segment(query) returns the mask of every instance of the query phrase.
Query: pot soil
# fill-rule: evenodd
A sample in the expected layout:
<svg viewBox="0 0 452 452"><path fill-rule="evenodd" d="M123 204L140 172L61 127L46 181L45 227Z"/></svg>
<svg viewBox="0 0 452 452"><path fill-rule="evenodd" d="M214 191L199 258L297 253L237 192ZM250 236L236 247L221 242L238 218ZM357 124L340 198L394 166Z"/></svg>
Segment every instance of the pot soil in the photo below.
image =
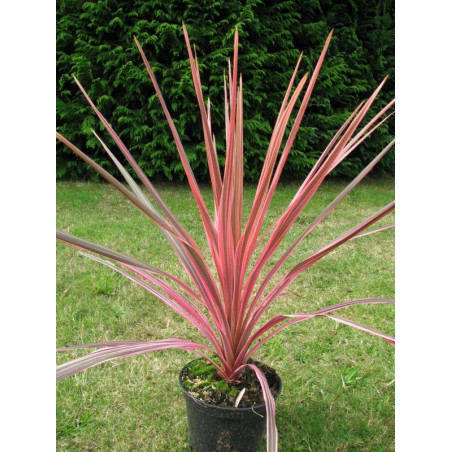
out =
<svg viewBox="0 0 452 452"><path fill-rule="evenodd" d="M207 377L191 370L193 363L205 362L203 358L189 362L179 373L179 381L186 403L187 409L189 442L191 449L196 452L255 452L262 442L266 427L266 412L263 398L257 378L252 370L247 368L237 385L229 385L229 389L224 387L224 380L219 385L215 378L216 371L211 371L211 375ZM273 369L256 361L252 362L264 372L275 399L280 394L282 387L281 380ZM247 388L238 408L234 407L236 396L243 387Z"/></svg>

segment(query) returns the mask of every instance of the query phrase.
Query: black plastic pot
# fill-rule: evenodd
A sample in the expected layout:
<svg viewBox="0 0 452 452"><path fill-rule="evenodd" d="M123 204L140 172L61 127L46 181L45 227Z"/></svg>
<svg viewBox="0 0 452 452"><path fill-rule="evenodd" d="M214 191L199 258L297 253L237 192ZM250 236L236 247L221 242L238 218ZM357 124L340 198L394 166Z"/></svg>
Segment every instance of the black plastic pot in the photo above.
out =
<svg viewBox="0 0 452 452"><path fill-rule="evenodd" d="M266 427L266 412L264 404L248 408L221 407L205 403L189 394L182 384L182 376L190 361L181 371L179 375L179 383L185 399L187 408L189 442L191 449L196 452L255 452L262 442ZM280 393L282 388L281 381L278 376L279 386L275 399Z"/></svg>

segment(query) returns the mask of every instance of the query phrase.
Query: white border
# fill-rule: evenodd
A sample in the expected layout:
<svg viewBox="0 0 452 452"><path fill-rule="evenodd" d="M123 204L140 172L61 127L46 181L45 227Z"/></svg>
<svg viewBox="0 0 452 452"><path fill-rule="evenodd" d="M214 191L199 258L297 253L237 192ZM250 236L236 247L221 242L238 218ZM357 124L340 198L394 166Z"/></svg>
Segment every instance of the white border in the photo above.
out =
<svg viewBox="0 0 452 452"><path fill-rule="evenodd" d="M452 387L451 316L452 297L450 286L452 278L451 255L452 208L451 141L452 120L451 113L452 97L451 93L452 73L450 54L451 38L450 34L452 11L450 1L405 1L399 0L396 4L396 86L397 106L396 197L397 201L396 268L396 452L437 451L452 450L451 427Z"/></svg>
<svg viewBox="0 0 452 452"><path fill-rule="evenodd" d="M2 193L1 232L2 236L1 261L2 274L1 311L1 326L0 331L2 343L1 377L3 422L1 445L3 450L55 450L55 382L54 378L55 356L55 245L54 233L55 221L55 141L54 137L55 113L55 8L54 2L5 2L2 6L2 25L0 33L2 67L0 73L2 93L1 112L1 187Z"/></svg>

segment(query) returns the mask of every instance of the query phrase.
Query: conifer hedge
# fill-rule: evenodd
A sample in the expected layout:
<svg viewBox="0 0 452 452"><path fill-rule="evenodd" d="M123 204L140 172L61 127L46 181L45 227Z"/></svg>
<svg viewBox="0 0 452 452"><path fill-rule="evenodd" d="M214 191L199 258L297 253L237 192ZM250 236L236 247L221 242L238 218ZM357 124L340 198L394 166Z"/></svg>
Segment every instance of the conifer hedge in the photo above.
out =
<svg viewBox="0 0 452 452"><path fill-rule="evenodd" d="M244 104L245 174L248 180L257 179L283 95L300 52L304 51L300 73L311 71L328 33L334 27L335 32L306 115L286 165L285 177L303 177L334 133L360 101L370 94L387 73L390 77L375 110L394 97L394 0L374 0L164 0L142 1L101 0L97 1L57 0L57 129L112 173L117 173L91 132L91 128L101 132L102 138L115 149L77 88L71 74L76 75L149 176L172 180L183 179L183 170L166 122L133 40L137 36L153 67L195 173L201 179L208 174L202 132L181 25L183 20L197 51L205 94L212 102L212 120L221 162L224 153L223 92L223 73L232 50L234 28L238 26L240 34L240 52L239 63L244 83ZM353 177L393 136L393 121L389 121L336 170L335 175ZM95 177L67 148L57 145L57 178ZM394 157L392 153L380 164L379 171L394 173Z"/></svg>

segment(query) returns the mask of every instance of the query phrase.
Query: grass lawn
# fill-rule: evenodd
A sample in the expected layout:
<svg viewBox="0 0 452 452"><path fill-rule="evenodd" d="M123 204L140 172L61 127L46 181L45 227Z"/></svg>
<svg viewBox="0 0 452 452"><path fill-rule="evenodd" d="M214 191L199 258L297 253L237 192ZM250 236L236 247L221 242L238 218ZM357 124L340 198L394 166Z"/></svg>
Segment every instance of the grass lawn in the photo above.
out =
<svg viewBox="0 0 452 452"><path fill-rule="evenodd" d="M261 348L255 358L275 368L283 380L283 391L277 402L277 423L281 451L394 451L394 348L381 339L336 323L328 319L316 319L292 326ZM186 416L183 397L177 383L177 376L183 365L195 356L178 350L168 350L106 363L57 384L57 451L188 451ZM202 340L190 325L153 296L109 269L87 259L70 246L57 243L57 347L109 340L154 340L173 337ZM156 227L111 187L105 184L61 182L57 184L57 227L70 233L131 255L183 277L183 271ZM350 299L394 296L394 230L356 240L344 245L299 276L286 296L280 298L265 318L278 313L302 313ZM394 199L393 180L366 180L310 235L284 268L288 269L308 253L327 243ZM207 251L199 215L188 187L169 184L157 185L162 197L199 244L201 249ZM281 247L283 252L343 188L346 182L326 181L295 225ZM394 305L371 305L348 308L337 313L394 335ZM269 222L284 210L299 186L288 184L279 188L270 209ZM246 186L244 204L250 209L255 186ZM58 364L85 353L57 354ZM202 193L210 200L210 190L205 186ZM382 220L381 225L393 223L393 217Z"/></svg>

